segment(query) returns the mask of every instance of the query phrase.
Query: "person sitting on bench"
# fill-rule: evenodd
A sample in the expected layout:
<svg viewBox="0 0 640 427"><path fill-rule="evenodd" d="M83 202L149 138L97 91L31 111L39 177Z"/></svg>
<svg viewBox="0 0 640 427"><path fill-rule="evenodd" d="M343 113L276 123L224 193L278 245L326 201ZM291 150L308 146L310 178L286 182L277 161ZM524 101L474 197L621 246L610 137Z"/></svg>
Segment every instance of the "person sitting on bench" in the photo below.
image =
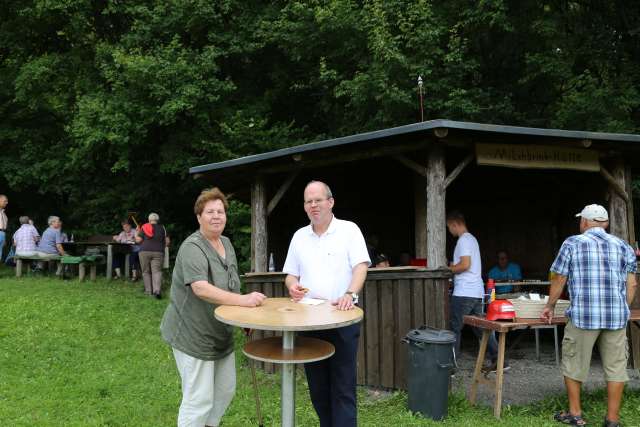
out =
<svg viewBox="0 0 640 427"><path fill-rule="evenodd" d="M19 221L21 225L19 229L13 234L13 243L15 247L15 255L29 257L36 256L37 244L40 239L40 235L35 227L31 225L28 216L20 216Z"/></svg>
<svg viewBox="0 0 640 427"><path fill-rule="evenodd" d="M63 241L63 237L61 231L62 222L58 216L49 216L48 221L49 227L44 231L37 248L36 254L41 258L45 260L50 259L56 259L60 256L64 256L65 252L62 245ZM56 275L60 275L62 271L61 265L59 263ZM38 268L43 269L43 262L40 262Z"/></svg>

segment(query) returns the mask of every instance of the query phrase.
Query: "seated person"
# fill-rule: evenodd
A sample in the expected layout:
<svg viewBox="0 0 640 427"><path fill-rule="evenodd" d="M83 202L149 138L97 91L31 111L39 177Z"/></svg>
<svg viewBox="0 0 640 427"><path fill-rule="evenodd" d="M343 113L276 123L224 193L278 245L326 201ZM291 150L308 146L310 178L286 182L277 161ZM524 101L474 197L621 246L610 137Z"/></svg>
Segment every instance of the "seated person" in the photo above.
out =
<svg viewBox="0 0 640 427"><path fill-rule="evenodd" d="M374 263L375 261L375 267L378 268L383 268L390 267L390 263L386 255L382 253L381 253L376 256Z"/></svg>
<svg viewBox="0 0 640 427"><path fill-rule="evenodd" d="M502 281L511 281L522 280L522 273L519 265L515 263L509 262L508 253L504 250L498 252L497 256L498 260L498 264L491 269L488 274L488 279L493 279L497 282ZM509 293L513 291L513 285L501 285L496 282L496 293L499 294Z"/></svg>
<svg viewBox="0 0 640 427"><path fill-rule="evenodd" d="M28 216L21 216L19 219L21 226L13 235L13 243L15 247L15 253L19 256L33 256L36 254L37 246L40 236L35 227L31 224Z"/></svg>
<svg viewBox="0 0 640 427"><path fill-rule="evenodd" d="M410 253L405 251L400 253L398 260L398 264L396 265L403 266L410 266L412 257Z"/></svg>
<svg viewBox="0 0 640 427"><path fill-rule="evenodd" d="M62 245L63 241L63 237L61 231L62 222L58 216L49 216L48 221L49 227L44 231L37 247L36 253L40 258L49 259L66 255ZM59 264L56 274L59 275L62 271L62 265ZM39 268L41 269L44 265L40 261Z"/></svg>
<svg viewBox="0 0 640 427"><path fill-rule="evenodd" d="M132 272L132 280L137 280L138 276L139 267L138 252L139 246L135 244L135 237L137 233L137 230L132 228L131 224L126 220L121 221L122 231L118 234L111 237L115 242L128 244L132 245L130 257ZM121 270L123 267L126 254L120 253L114 253L113 266L117 278L121 278Z"/></svg>

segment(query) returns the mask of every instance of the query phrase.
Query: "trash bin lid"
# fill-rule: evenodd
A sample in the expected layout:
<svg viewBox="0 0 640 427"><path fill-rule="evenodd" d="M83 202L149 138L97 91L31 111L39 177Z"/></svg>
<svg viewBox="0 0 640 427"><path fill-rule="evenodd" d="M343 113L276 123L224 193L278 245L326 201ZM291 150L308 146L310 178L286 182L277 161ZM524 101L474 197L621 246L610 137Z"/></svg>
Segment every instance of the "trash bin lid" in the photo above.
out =
<svg viewBox="0 0 640 427"><path fill-rule="evenodd" d="M456 338L455 334L452 331L427 327L421 327L421 328L409 330L405 338L410 341L438 344L449 344L455 342Z"/></svg>

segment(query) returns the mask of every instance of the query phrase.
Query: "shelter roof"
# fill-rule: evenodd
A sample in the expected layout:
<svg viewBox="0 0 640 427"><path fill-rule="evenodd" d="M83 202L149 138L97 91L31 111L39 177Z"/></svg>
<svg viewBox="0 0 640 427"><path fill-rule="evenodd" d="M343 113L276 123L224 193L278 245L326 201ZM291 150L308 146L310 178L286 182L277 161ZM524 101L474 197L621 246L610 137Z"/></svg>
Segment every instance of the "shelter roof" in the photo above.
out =
<svg viewBox="0 0 640 427"><path fill-rule="evenodd" d="M394 154L414 150L427 143L428 137L433 138L433 132L439 129L447 130L449 137L453 135L474 140L491 140L512 143L535 141L549 143L558 143L583 140L600 141L608 146L613 145L620 149L631 145L635 149L640 149L640 135L633 134L611 133L525 127L435 119L427 121L310 143L224 161L196 166L189 168L189 174L208 174L243 175L249 171L284 171L289 166L295 167L295 162L300 167L305 164L300 159L332 157L337 154L343 155L348 152L377 149L386 150L388 154Z"/></svg>

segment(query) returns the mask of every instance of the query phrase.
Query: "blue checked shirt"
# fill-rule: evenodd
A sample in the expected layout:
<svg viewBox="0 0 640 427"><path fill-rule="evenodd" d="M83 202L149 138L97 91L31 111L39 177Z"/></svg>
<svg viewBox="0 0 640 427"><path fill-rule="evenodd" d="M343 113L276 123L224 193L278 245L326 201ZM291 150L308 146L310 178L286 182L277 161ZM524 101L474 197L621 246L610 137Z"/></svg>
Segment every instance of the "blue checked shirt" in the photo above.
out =
<svg viewBox="0 0 640 427"><path fill-rule="evenodd" d="M567 284L571 301L566 313L576 327L583 329L620 329L626 327L630 312L626 300L626 283L627 273L636 273L636 258L633 250L627 243L618 238L607 233L603 228L594 227L587 230L582 234L569 237L564 242L550 270L555 273L568 277Z"/></svg>

